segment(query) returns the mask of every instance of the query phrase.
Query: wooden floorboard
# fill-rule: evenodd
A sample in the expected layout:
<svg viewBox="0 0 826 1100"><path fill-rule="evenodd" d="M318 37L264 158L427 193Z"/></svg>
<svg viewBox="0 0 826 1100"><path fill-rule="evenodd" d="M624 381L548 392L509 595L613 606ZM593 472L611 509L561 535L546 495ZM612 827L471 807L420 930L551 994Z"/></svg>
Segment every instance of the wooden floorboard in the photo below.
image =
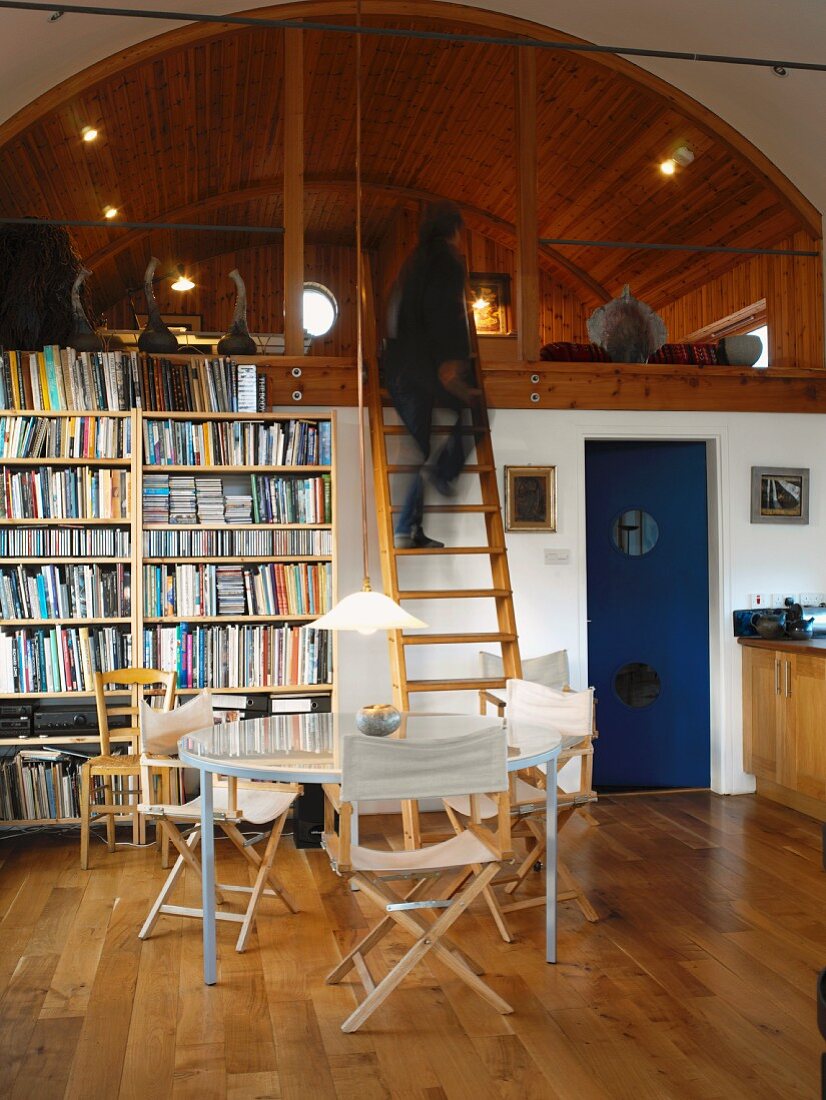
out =
<svg viewBox="0 0 826 1100"><path fill-rule="evenodd" d="M541 908L510 914L515 943L503 944L482 904L459 920L455 934L485 971L485 980L515 1008L514 1014L500 1017L435 960L418 967L358 1033L345 1036L339 1026L358 1001L353 975L330 987L323 977L375 920L369 904L335 877L323 852L295 850L287 837L279 850L277 874L302 911L291 916L276 899L265 899L246 954L234 952L238 925L219 924L219 985L202 985L199 922L163 916L149 941L138 941L137 931L164 878L156 849L120 849L111 856L96 842L91 870L79 870L77 838L67 833L5 837L0 850L0 1096L46 1100L195 1100L640 1100L811 1100L818 1095L821 1042L815 1023L815 975L826 962L826 887L818 822L751 796L722 798L703 792L603 799L591 808L596 826L575 815L560 836L564 859L602 917L590 925L572 901L560 906L559 964L543 962L544 923ZM216 844L222 882L249 883L250 869L226 843ZM408 946L403 934L394 932L373 953L376 969L394 964ZM180 884L174 902L197 905L200 886L189 874ZM365 820L366 831L379 834L392 825L390 818ZM532 876L527 889L540 891L540 876ZM435 816L424 827L442 827Z"/></svg>

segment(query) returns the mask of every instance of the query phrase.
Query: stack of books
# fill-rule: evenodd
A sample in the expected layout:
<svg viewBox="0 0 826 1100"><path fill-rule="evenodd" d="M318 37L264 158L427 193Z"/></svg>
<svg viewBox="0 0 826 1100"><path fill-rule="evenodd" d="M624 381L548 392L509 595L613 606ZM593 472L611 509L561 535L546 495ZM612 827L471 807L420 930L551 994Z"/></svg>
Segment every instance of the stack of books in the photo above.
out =
<svg viewBox="0 0 826 1100"><path fill-rule="evenodd" d="M143 520L145 524L169 523L169 475L163 474L145 474L143 480Z"/></svg>
<svg viewBox="0 0 826 1100"><path fill-rule="evenodd" d="M223 523L225 519L225 511L223 487L221 479L214 477L196 477L195 482L197 515L199 523L206 524Z"/></svg>
<svg viewBox="0 0 826 1100"><path fill-rule="evenodd" d="M226 523L236 525L248 525L252 523L252 496L248 494L231 495L227 494L224 499L224 510Z"/></svg>
<svg viewBox="0 0 826 1100"><path fill-rule="evenodd" d="M246 612L245 599L244 574L241 565L219 565L216 569L216 586L217 592L218 614L232 616L242 615Z"/></svg>
<svg viewBox="0 0 826 1100"><path fill-rule="evenodd" d="M190 476L170 476L169 481L169 522L173 524L194 524L198 522L196 507L196 488L195 479Z"/></svg>

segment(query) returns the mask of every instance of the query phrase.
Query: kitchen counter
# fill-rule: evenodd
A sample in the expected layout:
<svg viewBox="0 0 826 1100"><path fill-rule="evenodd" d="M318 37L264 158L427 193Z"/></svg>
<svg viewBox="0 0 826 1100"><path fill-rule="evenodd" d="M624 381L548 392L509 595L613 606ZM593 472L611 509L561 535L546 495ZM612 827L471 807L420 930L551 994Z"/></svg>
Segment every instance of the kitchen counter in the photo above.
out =
<svg viewBox="0 0 826 1100"><path fill-rule="evenodd" d="M803 651L809 652L814 656L826 656L826 637L813 638L798 640L783 637L776 639L766 639L758 637L739 637L738 641L740 645L765 649L776 651L797 653Z"/></svg>
<svg viewBox="0 0 826 1100"><path fill-rule="evenodd" d="M826 637L801 640L741 637L743 673L744 767L755 776L758 794L826 822L826 659Z"/></svg>

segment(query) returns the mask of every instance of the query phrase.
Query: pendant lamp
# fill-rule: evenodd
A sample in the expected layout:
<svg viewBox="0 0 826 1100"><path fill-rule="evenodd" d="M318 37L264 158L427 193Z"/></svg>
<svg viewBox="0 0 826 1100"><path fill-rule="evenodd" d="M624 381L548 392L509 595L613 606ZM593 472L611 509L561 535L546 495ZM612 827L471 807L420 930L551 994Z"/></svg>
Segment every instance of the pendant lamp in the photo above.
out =
<svg viewBox="0 0 826 1100"><path fill-rule="evenodd" d="M369 574L364 408L363 299L362 245L361 124L361 35L356 33L356 109L355 128L356 146L355 169L356 197L356 243L357 263L356 286L357 324L357 393L363 575L362 589L343 598L327 613L309 625L316 629L339 630L352 630L368 635L380 630L391 630L426 627L426 623L407 612L388 596L372 590ZM361 0L356 1L356 25L361 26Z"/></svg>

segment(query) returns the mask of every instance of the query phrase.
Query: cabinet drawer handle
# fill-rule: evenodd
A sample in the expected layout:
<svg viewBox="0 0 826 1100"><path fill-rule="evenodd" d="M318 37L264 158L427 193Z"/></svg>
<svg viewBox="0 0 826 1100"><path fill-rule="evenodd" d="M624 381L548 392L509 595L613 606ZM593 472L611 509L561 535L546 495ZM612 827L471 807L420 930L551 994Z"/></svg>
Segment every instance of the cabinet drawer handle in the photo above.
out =
<svg viewBox="0 0 826 1100"><path fill-rule="evenodd" d="M785 661L785 694L787 698L791 698L791 689L790 666L790 661Z"/></svg>
<svg viewBox="0 0 826 1100"><path fill-rule="evenodd" d="M780 696L779 668L780 664L779 658L776 658L774 663L775 681L775 694Z"/></svg>

